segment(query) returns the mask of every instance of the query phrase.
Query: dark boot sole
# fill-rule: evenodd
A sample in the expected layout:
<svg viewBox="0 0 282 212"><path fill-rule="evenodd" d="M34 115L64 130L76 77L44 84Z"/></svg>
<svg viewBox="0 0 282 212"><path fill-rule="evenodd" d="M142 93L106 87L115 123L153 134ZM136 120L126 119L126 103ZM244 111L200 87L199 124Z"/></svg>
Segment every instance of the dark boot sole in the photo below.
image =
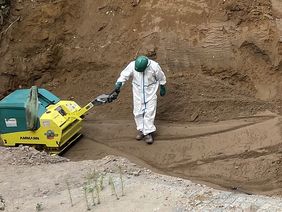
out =
<svg viewBox="0 0 282 212"><path fill-rule="evenodd" d="M150 141L146 141L145 139L145 142L149 145L153 144L154 142L154 140Z"/></svg>
<svg viewBox="0 0 282 212"><path fill-rule="evenodd" d="M134 138L138 141L139 141L143 140L145 136L142 136Z"/></svg>

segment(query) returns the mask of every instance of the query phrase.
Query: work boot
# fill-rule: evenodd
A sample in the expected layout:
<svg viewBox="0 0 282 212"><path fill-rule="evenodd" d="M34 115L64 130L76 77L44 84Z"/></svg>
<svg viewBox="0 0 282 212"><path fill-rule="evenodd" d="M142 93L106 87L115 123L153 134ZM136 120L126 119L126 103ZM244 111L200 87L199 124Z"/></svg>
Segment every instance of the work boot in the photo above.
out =
<svg viewBox="0 0 282 212"><path fill-rule="evenodd" d="M147 134L149 135L144 136L144 141L148 144L153 144L154 140L152 134Z"/></svg>
<svg viewBox="0 0 282 212"><path fill-rule="evenodd" d="M143 139L144 138L144 134L140 131L139 130L136 136L136 140L138 140L138 141Z"/></svg>

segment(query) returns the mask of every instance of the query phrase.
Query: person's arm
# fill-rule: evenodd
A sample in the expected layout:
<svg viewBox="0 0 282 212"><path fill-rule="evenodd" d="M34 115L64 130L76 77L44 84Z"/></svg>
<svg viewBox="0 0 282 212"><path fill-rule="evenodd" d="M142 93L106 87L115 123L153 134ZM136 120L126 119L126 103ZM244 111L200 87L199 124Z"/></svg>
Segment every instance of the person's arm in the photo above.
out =
<svg viewBox="0 0 282 212"><path fill-rule="evenodd" d="M156 72L156 78L160 85L160 95L162 96L166 95L166 86L165 88L166 81L166 77L164 73L159 65L157 65Z"/></svg>
<svg viewBox="0 0 282 212"><path fill-rule="evenodd" d="M166 83L166 77L164 73L159 65L157 65L156 72L156 78L160 85L165 85Z"/></svg>
<svg viewBox="0 0 282 212"><path fill-rule="evenodd" d="M116 91L120 91L121 88L124 83L132 76L134 68L134 62L131 62L121 73L119 77L116 82L115 87Z"/></svg>

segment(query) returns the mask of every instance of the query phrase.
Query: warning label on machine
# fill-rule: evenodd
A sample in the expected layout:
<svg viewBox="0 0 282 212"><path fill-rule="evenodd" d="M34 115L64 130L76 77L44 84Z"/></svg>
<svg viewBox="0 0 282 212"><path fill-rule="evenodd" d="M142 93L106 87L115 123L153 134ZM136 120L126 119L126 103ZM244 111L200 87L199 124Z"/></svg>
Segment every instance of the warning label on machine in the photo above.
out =
<svg viewBox="0 0 282 212"><path fill-rule="evenodd" d="M17 127L17 120L15 118L11 118L9 119L5 119L6 128L7 127Z"/></svg>
<svg viewBox="0 0 282 212"><path fill-rule="evenodd" d="M25 136L21 136L20 139L23 140L39 140L39 137L35 137Z"/></svg>

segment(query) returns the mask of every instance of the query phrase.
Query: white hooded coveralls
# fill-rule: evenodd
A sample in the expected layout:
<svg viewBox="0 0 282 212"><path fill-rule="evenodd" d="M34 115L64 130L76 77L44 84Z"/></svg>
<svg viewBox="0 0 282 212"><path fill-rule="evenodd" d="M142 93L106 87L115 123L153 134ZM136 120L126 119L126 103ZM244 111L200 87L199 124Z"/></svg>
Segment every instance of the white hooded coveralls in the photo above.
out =
<svg viewBox="0 0 282 212"><path fill-rule="evenodd" d="M134 107L133 112L135 119L137 130L141 131L145 135L149 134L157 130L154 124L155 117L156 113L157 103L157 93L159 85L166 85L166 78L164 73L158 63L152 60L149 60L148 65L144 72L137 72L135 69L135 61L130 62L128 66L121 72L120 76L116 82L121 82L124 84L131 76L132 78L133 101Z"/></svg>

